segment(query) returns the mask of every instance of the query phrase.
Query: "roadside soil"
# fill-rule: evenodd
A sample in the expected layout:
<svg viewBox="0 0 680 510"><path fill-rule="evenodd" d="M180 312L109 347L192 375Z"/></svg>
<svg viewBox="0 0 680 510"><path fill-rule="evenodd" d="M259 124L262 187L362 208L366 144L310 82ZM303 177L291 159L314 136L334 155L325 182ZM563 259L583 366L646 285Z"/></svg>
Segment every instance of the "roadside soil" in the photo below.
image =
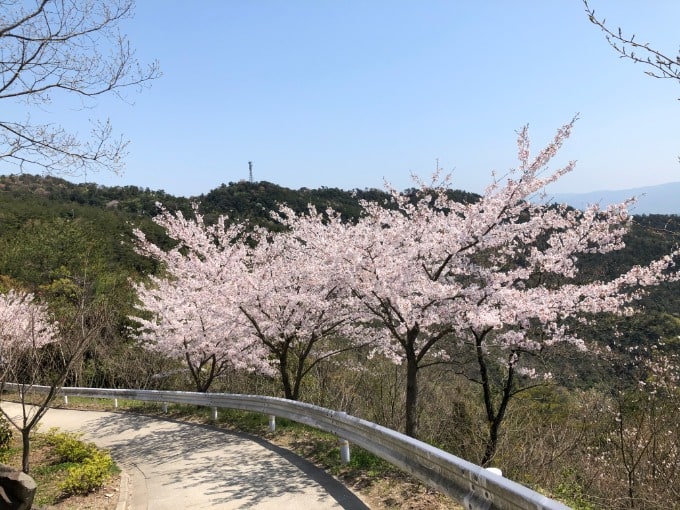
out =
<svg viewBox="0 0 680 510"><path fill-rule="evenodd" d="M100 489L94 492L84 496L72 496L52 505L46 505L39 507L43 510L115 510L118 502L120 479L120 475L115 475Z"/></svg>

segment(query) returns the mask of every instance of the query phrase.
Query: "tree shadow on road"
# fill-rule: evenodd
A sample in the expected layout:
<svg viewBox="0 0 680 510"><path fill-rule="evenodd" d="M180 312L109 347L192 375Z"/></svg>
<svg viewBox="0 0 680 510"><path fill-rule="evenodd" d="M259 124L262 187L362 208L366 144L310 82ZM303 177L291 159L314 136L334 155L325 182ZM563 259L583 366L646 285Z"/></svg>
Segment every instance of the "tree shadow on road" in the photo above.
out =
<svg viewBox="0 0 680 510"><path fill-rule="evenodd" d="M154 484L162 485L160 492L169 497L174 486L209 499L211 506L238 503L240 508L255 508L267 502L273 505L276 499L293 503L305 496L305 501L319 508L330 496L344 510L369 510L367 506L352 492L329 474L291 452L258 437L239 432L227 431L203 424L191 424L170 419L155 418L129 413L98 413L98 417L90 418L84 415L78 429L96 443L110 449L114 457L121 465L135 467L144 473L149 491L157 490Z"/></svg>

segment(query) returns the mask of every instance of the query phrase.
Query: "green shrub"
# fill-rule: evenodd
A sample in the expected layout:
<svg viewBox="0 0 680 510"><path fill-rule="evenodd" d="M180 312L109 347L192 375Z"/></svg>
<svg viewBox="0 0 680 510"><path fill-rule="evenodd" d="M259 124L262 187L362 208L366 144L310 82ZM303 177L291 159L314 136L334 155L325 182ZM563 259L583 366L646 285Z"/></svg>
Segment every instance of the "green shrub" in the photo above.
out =
<svg viewBox="0 0 680 510"><path fill-rule="evenodd" d="M76 466L69 468L67 478L60 484L59 488L67 495L83 495L91 492L101 487L107 479L112 471L114 464L109 452L96 451L89 457L84 459L82 463Z"/></svg>
<svg viewBox="0 0 680 510"><path fill-rule="evenodd" d="M69 467L66 479L59 485L59 489L66 495L86 494L101 487L116 467L108 452L98 450L94 444L81 441L82 434L67 432L60 432L57 428L52 428L44 436L44 440L52 446L61 463L71 463L76 465Z"/></svg>
<svg viewBox="0 0 680 510"><path fill-rule="evenodd" d="M374 474L388 471L391 467L389 463L381 458L359 447L353 447L350 456L350 466L354 468L364 470Z"/></svg>
<svg viewBox="0 0 680 510"><path fill-rule="evenodd" d="M4 416L0 415L0 451L9 449L13 436L13 431L12 426L9 422Z"/></svg>
<svg viewBox="0 0 680 510"><path fill-rule="evenodd" d="M53 446L55 452L59 457L60 462L82 463L85 459L92 457L97 452L96 445L85 442L81 440L82 434L67 432L60 432L56 429L50 429L44 438L49 444Z"/></svg>

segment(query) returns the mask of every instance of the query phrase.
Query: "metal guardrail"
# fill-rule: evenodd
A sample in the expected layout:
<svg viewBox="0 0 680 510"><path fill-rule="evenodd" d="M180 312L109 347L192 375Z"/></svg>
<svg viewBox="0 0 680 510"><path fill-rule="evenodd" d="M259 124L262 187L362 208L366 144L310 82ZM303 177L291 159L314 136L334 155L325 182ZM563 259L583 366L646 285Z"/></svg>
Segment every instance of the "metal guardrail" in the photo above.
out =
<svg viewBox="0 0 680 510"><path fill-rule="evenodd" d="M172 403L244 410L289 419L336 435L382 458L457 501L467 510L569 510L567 506L538 493L526 487L423 442L382 426L347 414L300 402L273 397L249 395L146 390L65 387L60 390L60 395L96 398L125 399L160 403ZM33 386L30 391L45 392L50 388L43 386ZM5 384L6 389L18 389L17 385Z"/></svg>

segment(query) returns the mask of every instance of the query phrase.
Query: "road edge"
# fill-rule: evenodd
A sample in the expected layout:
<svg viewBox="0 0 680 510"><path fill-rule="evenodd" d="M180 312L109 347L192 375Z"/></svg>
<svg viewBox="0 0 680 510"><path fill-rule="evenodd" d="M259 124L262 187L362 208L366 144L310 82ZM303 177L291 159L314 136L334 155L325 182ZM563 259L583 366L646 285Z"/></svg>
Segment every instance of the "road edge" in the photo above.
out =
<svg viewBox="0 0 680 510"><path fill-rule="evenodd" d="M120 478L119 493L118 502L115 510L127 510L128 506L129 494L129 475L124 471L120 471Z"/></svg>

